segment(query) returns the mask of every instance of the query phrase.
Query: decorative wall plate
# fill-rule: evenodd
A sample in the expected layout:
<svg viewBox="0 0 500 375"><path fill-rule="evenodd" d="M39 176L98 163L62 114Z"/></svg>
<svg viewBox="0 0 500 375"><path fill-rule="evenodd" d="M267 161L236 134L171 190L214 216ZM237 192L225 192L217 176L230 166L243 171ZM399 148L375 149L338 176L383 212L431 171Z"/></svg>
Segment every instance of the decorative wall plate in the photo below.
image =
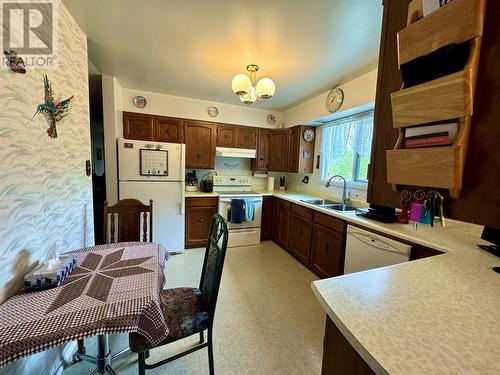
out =
<svg viewBox="0 0 500 375"><path fill-rule="evenodd" d="M273 125L276 124L276 117L273 115L271 114L267 116L267 122L269 125Z"/></svg>
<svg viewBox="0 0 500 375"><path fill-rule="evenodd" d="M133 98L133 102L136 107L141 108L145 108L147 104L147 101L145 97L141 96L136 96Z"/></svg>
<svg viewBox="0 0 500 375"><path fill-rule="evenodd" d="M306 129L303 134L303 137L306 142L312 142L315 138L315 134L313 130L311 129Z"/></svg>
<svg viewBox="0 0 500 375"><path fill-rule="evenodd" d="M340 88L333 88L329 93L326 100L326 107L329 112L334 113L338 111L341 107L343 103L344 99L344 93L342 89Z"/></svg>
<svg viewBox="0 0 500 375"><path fill-rule="evenodd" d="M217 116L219 113L219 111L217 107L213 106L212 106L208 108L208 115L213 118L217 117Z"/></svg>

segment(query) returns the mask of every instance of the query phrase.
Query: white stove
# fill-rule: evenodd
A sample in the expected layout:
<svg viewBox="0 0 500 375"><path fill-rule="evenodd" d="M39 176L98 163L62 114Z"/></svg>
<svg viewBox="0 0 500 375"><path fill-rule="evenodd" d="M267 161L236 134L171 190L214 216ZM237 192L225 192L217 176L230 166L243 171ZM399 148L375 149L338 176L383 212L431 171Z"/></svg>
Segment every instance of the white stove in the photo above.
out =
<svg viewBox="0 0 500 375"><path fill-rule="evenodd" d="M214 187L214 191L219 192L219 202L218 213L228 221L229 236L228 243L228 247L234 247L260 244L262 205L262 195L251 190L251 176L213 176ZM231 222L230 213L231 203L233 199L241 199L245 200L245 208L247 204L253 204L253 216L240 223Z"/></svg>

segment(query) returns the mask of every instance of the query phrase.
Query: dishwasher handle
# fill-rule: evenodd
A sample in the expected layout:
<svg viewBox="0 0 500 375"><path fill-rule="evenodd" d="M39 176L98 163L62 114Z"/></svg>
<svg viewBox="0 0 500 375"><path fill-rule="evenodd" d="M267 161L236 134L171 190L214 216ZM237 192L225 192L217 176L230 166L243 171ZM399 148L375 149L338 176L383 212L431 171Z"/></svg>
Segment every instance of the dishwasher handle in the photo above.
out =
<svg viewBox="0 0 500 375"><path fill-rule="evenodd" d="M390 252L405 254L405 252L399 250L390 244L382 240L377 236L373 236L368 234L356 232L357 231L351 231L348 233L362 242L378 249Z"/></svg>

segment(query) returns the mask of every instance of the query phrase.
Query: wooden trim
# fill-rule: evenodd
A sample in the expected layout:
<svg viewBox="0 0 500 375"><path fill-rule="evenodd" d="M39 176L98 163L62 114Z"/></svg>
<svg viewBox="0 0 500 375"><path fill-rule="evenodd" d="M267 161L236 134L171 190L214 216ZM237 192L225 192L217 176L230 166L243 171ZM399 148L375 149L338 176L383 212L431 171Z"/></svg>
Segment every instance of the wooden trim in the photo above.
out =
<svg viewBox="0 0 500 375"><path fill-rule="evenodd" d="M314 214L314 224L320 225L328 229L335 231L339 233L344 233L345 231L346 221L336 218L326 214L320 213L322 212L315 211Z"/></svg>
<svg viewBox="0 0 500 375"><path fill-rule="evenodd" d="M465 70L403 90L391 94L391 98L393 121L393 128L399 128L428 123L459 118L472 115L473 92L473 88L471 84L471 69L465 69Z"/></svg>
<svg viewBox="0 0 500 375"><path fill-rule="evenodd" d="M312 209L304 207L300 205L296 204L292 204L292 210L291 208L292 213L300 217L309 221L312 221L314 212Z"/></svg>
<svg viewBox="0 0 500 375"><path fill-rule="evenodd" d="M415 186L423 186L435 188L460 189L462 185L462 174L458 173L460 156L460 147L432 147L428 148L386 150L387 166L387 180L389 183Z"/></svg>
<svg viewBox="0 0 500 375"><path fill-rule="evenodd" d="M486 4L486 0L453 0L452 2L426 16L402 30L397 34L399 57L399 66L404 64L417 58L431 53L442 47L446 46L453 43L458 44L482 36Z"/></svg>
<svg viewBox="0 0 500 375"><path fill-rule="evenodd" d="M218 207L218 197L186 197L186 207Z"/></svg>

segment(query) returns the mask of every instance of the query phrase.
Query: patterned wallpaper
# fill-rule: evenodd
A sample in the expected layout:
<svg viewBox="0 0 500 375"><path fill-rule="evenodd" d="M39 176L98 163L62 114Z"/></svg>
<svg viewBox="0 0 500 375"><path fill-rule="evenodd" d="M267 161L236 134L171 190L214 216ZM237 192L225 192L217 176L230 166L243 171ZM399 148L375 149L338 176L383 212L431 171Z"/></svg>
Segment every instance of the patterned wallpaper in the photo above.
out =
<svg viewBox="0 0 500 375"><path fill-rule="evenodd" d="M90 145L87 46L86 37L61 2L59 8L59 66L55 69L34 71L28 68L27 75L15 74L0 70L0 281L3 286L12 274L11 270L17 253L24 248L31 253L31 260L43 259L48 248L57 240L59 250L63 251L93 244L93 222L91 178L85 175L85 161L90 158ZM75 95L71 113L58 128L59 137L53 140L46 135L47 124L42 115L32 120L36 107L44 99L43 78L45 72L52 84L56 100ZM30 373L29 360L19 364L11 373ZM44 365L37 364L37 373L51 373L50 364L44 359Z"/></svg>

